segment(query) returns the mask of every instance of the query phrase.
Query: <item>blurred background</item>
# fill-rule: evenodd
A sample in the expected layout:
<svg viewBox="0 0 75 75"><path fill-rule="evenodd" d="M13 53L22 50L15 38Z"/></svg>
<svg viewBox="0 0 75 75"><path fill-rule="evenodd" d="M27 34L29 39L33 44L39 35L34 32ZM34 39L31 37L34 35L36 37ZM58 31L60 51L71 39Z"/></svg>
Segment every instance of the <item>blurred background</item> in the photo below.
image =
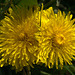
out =
<svg viewBox="0 0 75 75"><path fill-rule="evenodd" d="M0 20L1 20L6 16L5 13L7 13L9 8L13 5L16 6L16 5L20 5L25 4L27 6L40 6L41 7L42 2L44 5L44 9L46 9L50 7L53 7L55 13L59 12L58 11L59 8L61 11L65 11L66 15L70 10L72 15L73 13L73 18L75 18L75 0L0 0ZM60 68L58 69L55 68L55 66L51 69L50 70L47 66L46 68L44 64L40 66L41 65L34 65L34 68L30 68L30 69L29 73L26 72L28 72L26 68L25 69L26 73L23 72L25 71L17 72L17 74L15 70L11 70L11 66L7 66L0 68L0 75L75 75L75 60L72 61L73 65L69 66L69 65L66 66L65 64L62 70Z"/></svg>

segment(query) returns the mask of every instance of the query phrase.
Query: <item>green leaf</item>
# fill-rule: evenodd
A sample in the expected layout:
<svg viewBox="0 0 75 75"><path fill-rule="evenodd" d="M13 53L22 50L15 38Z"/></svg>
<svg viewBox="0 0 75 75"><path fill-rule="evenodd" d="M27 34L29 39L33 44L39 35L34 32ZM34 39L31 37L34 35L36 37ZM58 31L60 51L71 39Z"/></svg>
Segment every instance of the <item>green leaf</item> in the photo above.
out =
<svg viewBox="0 0 75 75"><path fill-rule="evenodd" d="M48 72L40 71L41 75L51 75L53 74L46 73Z"/></svg>
<svg viewBox="0 0 75 75"><path fill-rule="evenodd" d="M17 5L21 5L30 6L38 5L37 0L21 0L19 4Z"/></svg>
<svg viewBox="0 0 75 75"><path fill-rule="evenodd" d="M69 69L73 72L75 72L75 66L74 65L70 65L72 66L69 66Z"/></svg>
<svg viewBox="0 0 75 75"><path fill-rule="evenodd" d="M66 65L66 66L63 67L66 68L71 75L75 75L74 74L69 68L70 67Z"/></svg>

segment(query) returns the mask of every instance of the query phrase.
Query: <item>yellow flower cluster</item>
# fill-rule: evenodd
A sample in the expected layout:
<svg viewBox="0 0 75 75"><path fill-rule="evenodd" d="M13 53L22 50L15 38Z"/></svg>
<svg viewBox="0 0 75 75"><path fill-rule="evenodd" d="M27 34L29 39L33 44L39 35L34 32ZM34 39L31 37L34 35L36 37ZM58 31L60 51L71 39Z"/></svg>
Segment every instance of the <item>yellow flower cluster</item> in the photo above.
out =
<svg viewBox="0 0 75 75"><path fill-rule="evenodd" d="M40 54L39 52L37 63L40 59L41 62L46 64L46 66L49 66L47 67L52 68L55 63L56 65L57 70L58 68L58 66L59 64L62 70L64 63L67 64L72 65L72 58L75 59L75 24L74 26L75 19L71 20L72 18L72 13L70 16L70 11L67 16L64 11L63 14L59 9L57 14L55 14L52 7L50 7L50 8L46 10L42 10L41 15L42 13L41 18L41 23L40 32L37 33L36 36L39 42L40 48Z"/></svg>
<svg viewBox="0 0 75 75"><path fill-rule="evenodd" d="M10 65L14 66L18 71L20 71L22 70L24 66L29 66L33 67L32 64L35 64L35 61L44 63L50 68L54 66L55 63L58 70L58 65L60 65L62 69L65 61L65 64L67 64L71 65L72 58L74 58L75 60L74 54L75 56L75 24L74 26L75 19L71 20L72 19L72 15L70 15L70 13L66 16L65 12L62 13L59 9L57 14L55 14L52 7L48 8L47 10L43 10L39 11L38 9L36 10L32 10L32 8L28 9L23 7L14 7L12 10L10 7L9 11L9 15L8 12L3 20L1 20L0 31L0 67L2 67L7 64ZM58 64L59 63L61 64Z"/></svg>
<svg viewBox="0 0 75 75"><path fill-rule="evenodd" d="M25 7L13 7L13 11L10 7L9 12L11 13L6 15L8 16L4 16L6 17L1 21L2 25L0 27L0 55L1 53L0 65L1 67L5 65L6 64L8 64L16 67L17 70L22 70L24 66L28 66L29 65L33 67L32 64L33 63L34 65L36 58L36 56L35 56L38 52L39 45L38 47L39 42L37 41L35 36L34 34L39 31L38 29L40 25L40 19L38 9L34 11L33 11L31 7L29 10L25 9Z"/></svg>

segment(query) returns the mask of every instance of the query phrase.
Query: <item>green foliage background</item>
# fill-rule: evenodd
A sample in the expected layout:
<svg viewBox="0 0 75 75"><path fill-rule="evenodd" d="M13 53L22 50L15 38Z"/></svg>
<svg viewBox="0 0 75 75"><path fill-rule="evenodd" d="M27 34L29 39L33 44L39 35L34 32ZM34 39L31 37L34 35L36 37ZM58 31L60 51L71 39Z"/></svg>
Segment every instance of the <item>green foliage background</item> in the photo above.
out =
<svg viewBox="0 0 75 75"><path fill-rule="evenodd" d="M66 13L67 14L70 10L73 15L73 18L75 18L75 0L0 0L0 20L2 20L4 18L5 14L4 13L8 12L8 8L11 7L12 3L15 7L15 5L24 5L29 7L30 6L40 6L41 8L41 3L45 4L44 5L44 9L46 9L50 7L51 5L54 9L55 13L57 13L57 10L60 9L61 11L65 11ZM73 62L73 65L69 66L70 65L65 66L64 64L64 67L61 71L60 66L59 64L59 69L57 70L54 65L54 68L50 69L47 67L45 67L44 63L42 66L38 65L34 65L34 68L30 68L30 70L29 72L26 68L24 73L24 71L23 71L15 73L17 72L15 70L11 70L11 66L7 66L0 68L0 75L75 75L75 60L71 61Z"/></svg>

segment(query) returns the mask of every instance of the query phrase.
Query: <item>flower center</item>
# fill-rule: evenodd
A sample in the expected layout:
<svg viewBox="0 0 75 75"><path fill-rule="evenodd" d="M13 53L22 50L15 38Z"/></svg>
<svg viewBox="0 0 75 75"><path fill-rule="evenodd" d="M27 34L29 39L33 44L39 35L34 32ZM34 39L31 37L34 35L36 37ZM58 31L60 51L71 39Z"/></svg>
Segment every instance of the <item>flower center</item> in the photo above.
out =
<svg viewBox="0 0 75 75"><path fill-rule="evenodd" d="M65 42L65 38L63 34L58 34L60 35L56 35L55 39L56 43L60 45L64 43Z"/></svg>
<svg viewBox="0 0 75 75"><path fill-rule="evenodd" d="M23 33L20 33L19 38L20 42L21 41L27 40L27 34Z"/></svg>

